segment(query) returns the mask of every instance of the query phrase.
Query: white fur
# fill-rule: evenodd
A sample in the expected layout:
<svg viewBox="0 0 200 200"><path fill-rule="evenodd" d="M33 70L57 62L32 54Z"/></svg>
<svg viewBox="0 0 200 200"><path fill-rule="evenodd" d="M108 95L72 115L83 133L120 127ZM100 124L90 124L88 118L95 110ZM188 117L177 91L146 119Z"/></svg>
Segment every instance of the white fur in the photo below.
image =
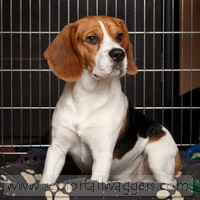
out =
<svg viewBox="0 0 200 200"><path fill-rule="evenodd" d="M106 182L111 174L113 180L122 180L122 178L129 181L134 171L142 160L148 156L148 160L151 168L155 174L158 181L172 182L174 162L172 160L176 152L175 145L169 135L167 130L164 131L168 134L157 142L148 144L148 139L139 138L135 146L126 154L120 159L113 159L113 152L124 118L125 118L128 105L127 98L121 90L121 86L119 76L125 75L127 67L127 56L117 68L113 68L113 62L108 53L112 48L122 48L110 38L101 20L100 25L104 35L100 48L96 55L95 60L96 64L92 74L85 69L82 76L76 83L67 83L64 88L63 92L57 104L53 115L52 124L52 142L48 150L42 179L40 183L54 183L59 175L65 162L65 157L67 153L71 154L77 165L83 170L87 172L92 172L91 179ZM164 149L167 142L171 149ZM166 169L166 173L162 170Z"/></svg>
<svg viewBox="0 0 200 200"><path fill-rule="evenodd" d="M148 143L145 149L145 152L147 155L149 166L157 181L160 182L166 183L170 183L172 184L174 179L175 159L174 159L177 153L177 147L169 132L166 128L162 127L163 131L165 131L166 135L164 135L161 139L156 142Z"/></svg>

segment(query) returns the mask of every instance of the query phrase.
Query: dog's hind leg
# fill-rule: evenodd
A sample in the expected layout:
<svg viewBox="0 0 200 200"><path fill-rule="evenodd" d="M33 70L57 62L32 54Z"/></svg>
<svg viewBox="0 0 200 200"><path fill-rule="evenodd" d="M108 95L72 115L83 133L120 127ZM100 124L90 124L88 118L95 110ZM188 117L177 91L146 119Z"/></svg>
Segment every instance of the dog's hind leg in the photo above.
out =
<svg viewBox="0 0 200 200"><path fill-rule="evenodd" d="M173 184L174 180L175 166L175 161L178 149L170 134L166 129L164 135L163 133L163 137L156 141L157 140L150 141L147 145L145 149L145 152L148 160L148 164L156 180L157 181L163 183Z"/></svg>

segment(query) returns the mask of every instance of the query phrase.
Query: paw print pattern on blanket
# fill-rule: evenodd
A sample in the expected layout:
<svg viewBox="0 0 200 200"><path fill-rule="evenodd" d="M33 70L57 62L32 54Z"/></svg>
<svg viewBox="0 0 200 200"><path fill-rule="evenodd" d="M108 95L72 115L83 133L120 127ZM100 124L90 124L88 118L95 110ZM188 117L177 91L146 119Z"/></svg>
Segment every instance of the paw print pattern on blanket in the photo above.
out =
<svg viewBox="0 0 200 200"><path fill-rule="evenodd" d="M46 191L45 194L47 200L62 200L60 199L70 200L70 198L69 194L72 190L72 186L69 184L59 183L57 187L57 185L51 185L49 189L49 190Z"/></svg>
<svg viewBox="0 0 200 200"><path fill-rule="evenodd" d="M9 180L7 176L3 174L0 174L0 183L12 183L11 180ZM5 166L2 166L1 169L8 168L12 166L13 165L9 165Z"/></svg>
<svg viewBox="0 0 200 200"><path fill-rule="evenodd" d="M27 168L25 172L21 172L21 174L28 184L34 184L39 181L40 181L40 180L42 176L41 174L36 174L34 170L28 169Z"/></svg>
<svg viewBox="0 0 200 200"><path fill-rule="evenodd" d="M158 191L156 195L158 199L168 199L170 198L172 200L184 200L184 199L179 191L175 190L174 186L166 184L163 184L162 187L162 189Z"/></svg>
<svg viewBox="0 0 200 200"><path fill-rule="evenodd" d="M6 179L8 178L4 175L0 175L0 183L13 183L8 179Z"/></svg>

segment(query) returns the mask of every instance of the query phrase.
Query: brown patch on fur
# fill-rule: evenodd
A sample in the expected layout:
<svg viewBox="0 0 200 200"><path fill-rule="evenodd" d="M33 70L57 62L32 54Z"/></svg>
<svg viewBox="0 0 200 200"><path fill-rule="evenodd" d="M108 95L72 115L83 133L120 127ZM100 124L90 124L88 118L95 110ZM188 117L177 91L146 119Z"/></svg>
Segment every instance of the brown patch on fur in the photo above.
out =
<svg viewBox="0 0 200 200"><path fill-rule="evenodd" d="M180 157L180 155L178 151L177 152L175 159L175 166L174 173L176 176L181 169L182 169L183 165L183 163Z"/></svg>
<svg viewBox="0 0 200 200"><path fill-rule="evenodd" d="M155 142L159 140L164 136L167 134L165 133L162 129L159 133L154 135L150 137L148 143L150 143Z"/></svg>

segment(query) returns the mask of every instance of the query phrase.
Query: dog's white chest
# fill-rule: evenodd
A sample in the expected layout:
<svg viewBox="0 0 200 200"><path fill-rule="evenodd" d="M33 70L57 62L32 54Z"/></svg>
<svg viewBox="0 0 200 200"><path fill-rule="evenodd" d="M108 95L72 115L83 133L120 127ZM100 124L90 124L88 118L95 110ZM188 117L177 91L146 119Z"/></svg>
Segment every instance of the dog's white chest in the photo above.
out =
<svg viewBox="0 0 200 200"><path fill-rule="evenodd" d="M113 125L113 121L115 116L115 124L120 122L124 116L128 104L126 98L122 92L120 82L118 78L108 78L102 81L95 80L87 70L85 70L80 80L75 84L66 84L62 94L57 104L54 114L53 121L55 119L64 125L76 132L80 138L88 130L84 130L92 127L99 127L103 125L108 126Z"/></svg>

